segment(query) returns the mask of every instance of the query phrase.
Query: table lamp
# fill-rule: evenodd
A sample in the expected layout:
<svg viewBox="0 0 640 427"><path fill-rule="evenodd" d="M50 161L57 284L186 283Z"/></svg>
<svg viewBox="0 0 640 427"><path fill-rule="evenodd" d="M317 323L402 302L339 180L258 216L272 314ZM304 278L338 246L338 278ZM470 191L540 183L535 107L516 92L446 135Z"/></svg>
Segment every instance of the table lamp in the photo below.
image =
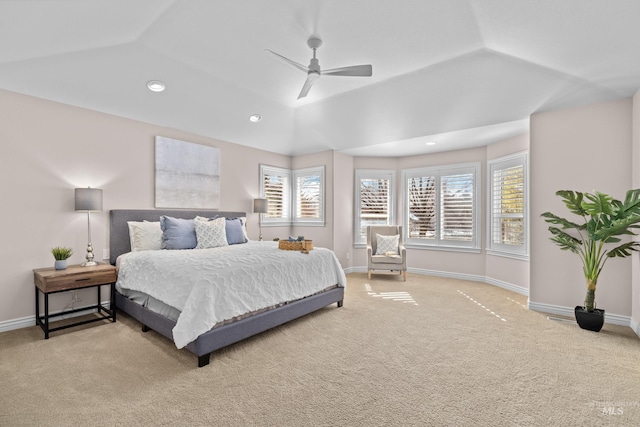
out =
<svg viewBox="0 0 640 427"><path fill-rule="evenodd" d="M263 240L261 225L262 214L268 213L268 199L264 198L254 198L253 213L260 213L259 220L259 241Z"/></svg>
<svg viewBox="0 0 640 427"><path fill-rule="evenodd" d="M89 188L75 188L75 210L78 212L87 212L88 230L88 244L87 248L86 261L81 264L83 266L94 266L98 264L94 259L93 249L91 241L90 213L102 211L102 190L88 187Z"/></svg>

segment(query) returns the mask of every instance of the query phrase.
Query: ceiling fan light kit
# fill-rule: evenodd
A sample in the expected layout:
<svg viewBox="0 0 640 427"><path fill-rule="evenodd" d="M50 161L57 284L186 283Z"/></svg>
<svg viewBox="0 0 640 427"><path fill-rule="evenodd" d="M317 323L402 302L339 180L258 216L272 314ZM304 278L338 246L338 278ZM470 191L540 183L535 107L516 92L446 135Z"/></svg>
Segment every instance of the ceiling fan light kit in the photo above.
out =
<svg viewBox="0 0 640 427"><path fill-rule="evenodd" d="M267 49L267 51L275 55L289 64L302 71L307 73L307 78L299 95L298 99L306 97L313 84L317 80L323 75L359 77L368 77L372 76L372 65L359 65L336 68L322 71L316 56L316 51L322 44L322 40L316 37L312 37L308 39L307 44L313 51L313 57L311 58L309 66L305 66L283 56L277 53Z"/></svg>

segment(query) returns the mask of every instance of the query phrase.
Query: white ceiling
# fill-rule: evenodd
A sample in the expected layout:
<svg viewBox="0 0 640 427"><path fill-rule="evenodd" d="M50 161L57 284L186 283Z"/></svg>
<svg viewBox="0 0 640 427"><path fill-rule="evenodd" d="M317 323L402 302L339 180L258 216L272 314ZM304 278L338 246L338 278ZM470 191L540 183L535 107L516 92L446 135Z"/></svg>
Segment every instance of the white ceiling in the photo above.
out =
<svg viewBox="0 0 640 427"><path fill-rule="evenodd" d="M173 128L288 155L297 155L330 149L360 156L401 156L484 145L526 132L530 113L632 96L640 87L640 0L348 0L41 0L18 1L0 0L0 88ZM305 41L314 34L324 41L317 54L323 69L372 63L372 78L323 76L312 88L307 98L296 99L307 75L266 52L267 48L307 66L312 54ZM161 94L147 91L146 82L153 79L164 80L168 89ZM250 123L247 117L256 112L264 117L260 123ZM437 141L437 146L426 146L425 141Z"/></svg>

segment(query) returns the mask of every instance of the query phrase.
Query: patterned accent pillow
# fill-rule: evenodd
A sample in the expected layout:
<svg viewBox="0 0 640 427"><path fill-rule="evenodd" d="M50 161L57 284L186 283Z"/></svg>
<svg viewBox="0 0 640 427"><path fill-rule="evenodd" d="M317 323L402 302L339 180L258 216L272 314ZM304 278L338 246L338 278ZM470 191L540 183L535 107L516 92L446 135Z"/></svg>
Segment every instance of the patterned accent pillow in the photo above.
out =
<svg viewBox="0 0 640 427"><path fill-rule="evenodd" d="M375 255L384 255L388 252L393 252L398 255L399 238L398 234L392 236L388 236L382 235L376 233L377 247Z"/></svg>
<svg viewBox="0 0 640 427"><path fill-rule="evenodd" d="M208 220L207 218L198 217L194 220L197 243L195 249L202 249L219 247L228 245L225 228L226 223L226 219L222 217L212 220Z"/></svg>

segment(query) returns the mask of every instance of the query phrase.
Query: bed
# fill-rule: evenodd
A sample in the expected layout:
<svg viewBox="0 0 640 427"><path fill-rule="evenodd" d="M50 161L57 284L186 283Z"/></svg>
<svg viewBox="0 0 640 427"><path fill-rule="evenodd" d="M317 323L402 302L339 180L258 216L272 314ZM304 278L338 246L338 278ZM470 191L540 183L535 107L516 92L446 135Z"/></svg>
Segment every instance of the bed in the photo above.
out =
<svg viewBox="0 0 640 427"><path fill-rule="evenodd" d="M116 307L142 323L143 332L151 329L176 342L176 346L194 353L198 359L198 368L210 363L210 354L219 349L323 308L333 303L342 308L346 278L333 252L323 248L315 248L308 256L299 252L278 250L276 242L250 242L240 245L231 245L214 253L217 249L198 249L182 251L132 251L128 222L157 222L162 215L173 218L192 219L196 217L213 218L217 217L240 218L247 216L244 212L199 210L110 210L110 264L115 265L119 262L119 275L116 296ZM191 292L200 292L197 298L191 297L181 312L173 307L158 308L157 304L143 304L137 296L137 287L132 285L135 270L142 270L156 264L160 268L171 259L182 255L216 259L215 263L226 260L218 253L228 253L230 258L243 256L250 260L254 257L279 257L292 266L302 265L312 258L332 256L339 270L334 276L338 279L323 278L330 283L321 283L321 289L312 291L304 295L259 309L253 309L249 312L231 319L215 319L214 310L204 309L206 319L215 323L190 341L181 324L181 317L200 316L193 301L204 300L211 292L207 284L176 283ZM259 267L258 262L245 262L245 267L235 272L227 268L214 270L229 272L223 276L225 281L244 283L258 281L239 276L250 265L254 275ZM265 276L255 286L265 287L276 285L267 282L278 279ZM156 278L161 282L164 276L159 269ZM140 289L153 293L152 288L141 285ZM166 257L161 261L153 264L154 257ZM179 346L174 336L179 335L183 342ZM135 269L130 266L135 262L142 263ZM189 318L192 323L202 322L199 317L196 322ZM155 296L151 295L150 300L155 301ZM180 329L179 333L174 333L174 329ZM213 255L205 256L210 250ZM217 301L215 296L208 299ZM255 254L246 252L254 250Z"/></svg>

